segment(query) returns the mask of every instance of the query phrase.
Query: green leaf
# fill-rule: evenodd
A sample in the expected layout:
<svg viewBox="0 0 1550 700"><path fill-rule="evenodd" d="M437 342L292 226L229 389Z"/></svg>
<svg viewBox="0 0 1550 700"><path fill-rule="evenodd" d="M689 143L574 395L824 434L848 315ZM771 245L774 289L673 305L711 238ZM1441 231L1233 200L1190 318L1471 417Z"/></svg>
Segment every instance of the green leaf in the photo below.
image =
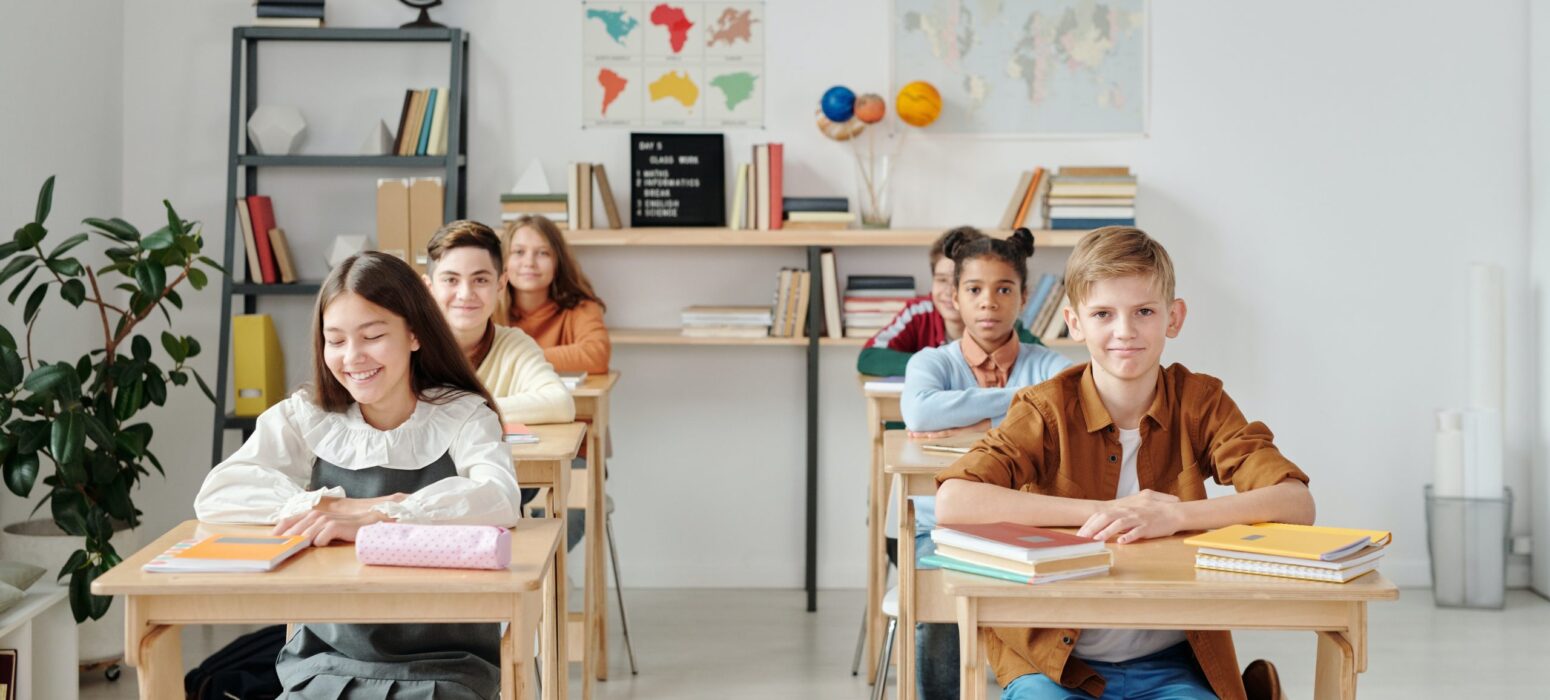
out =
<svg viewBox="0 0 1550 700"><path fill-rule="evenodd" d="M119 421L125 421L129 419L145 405L144 382L137 378L133 378L118 388L118 392L114 400L114 414Z"/></svg>
<svg viewBox="0 0 1550 700"><path fill-rule="evenodd" d="M178 337L167 331L163 331L160 338L164 349L175 363L182 363L186 357L186 346Z"/></svg>
<svg viewBox="0 0 1550 700"><path fill-rule="evenodd" d="M142 361L150 360L152 349L150 342L143 336L137 335L132 338L131 345L132 355L135 360Z"/></svg>
<svg viewBox="0 0 1550 700"><path fill-rule="evenodd" d="M60 259L44 261L48 268L62 276L71 277L79 276L83 270L82 264L75 258L64 258Z"/></svg>
<svg viewBox="0 0 1550 700"><path fill-rule="evenodd" d="M183 339L187 348L188 348L187 355L190 358L198 356L201 350L201 346L197 340L192 336L184 336Z"/></svg>
<svg viewBox="0 0 1550 700"><path fill-rule="evenodd" d="M23 386L29 391L40 394L51 393L70 376L74 374L74 368L67 364L45 364L40 366L27 376Z"/></svg>
<svg viewBox="0 0 1550 700"><path fill-rule="evenodd" d="M114 440L114 444L117 449L132 458L139 458L143 456L145 447L143 436L137 433L121 432L115 435Z"/></svg>
<svg viewBox="0 0 1550 700"><path fill-rule="evenodd" d="M85 299L86 291L85 285L78 279L70 279L65 282L60 291L60 296L73 306L79 308Z"/></svg>
<svg viewBox="0 0 1550 700"><path fill-rule="evenodd" d="M85 572L77 571L72 573L69 585L69 598L73 617L78 625L90 618L91 613L95 605L90 592L90 581Z"/></svg>
<svg viewBox="0 0 1550 700"><path fill-rule="evenodd" d="M208 277L203 271L196 268L190 267L187 271L188 279L195 290L203 289L208 283Z"/></svg>
<svg viewBox="0 0 1550 700"><path fill-rule="evenodd" d="M86 434L97 446L110 448L115 446L114 436L96 416L88 412L82 412L82 417Z"/></svg>
<svg viewBox="0 0 1550 700"><path fill-rule="evenodd" d="M78 361L75 367L77 379L80 383L84 384L90 379L93 367L90 355L84 355Z"/></svg>
<svg viewBox="0 0 1550 700"><path fill-rule="evenodd" d="M0 269L0 284L2 284L38 260L37 255L27 254L12 259L3 269Z"/></svg>
<svg viewBox="0 0 1550 700"><path fill-rule="evenodd" d="M14 349L18 346L17 345L14 338L8 330L4 326L0 326L0 347L8 347Z"/></svg>
<svg viewBox="0 0 1550 700"><path fill-rule="evenodd" d="M199 256L197 260L212 268L224 275L226 271L224 266L209 258L204 256ZM4 258L6 254L1 250L0 251L0 259ZM0 249L3 249L1 245Z"/></svg>
<svg viewBox="0 0 1550 700"><path fill-rule="evenodd" d="M0 346L0 390L9 391L13 389L22 382L24 375L24 368L17 352L13 347L5 346Z"/></svg>
<svg viewBox="0 0 1550 700"><path fill-rule="evenodd" d="M88 233L79 233L68 238L53 249L48 256L49 259L57 259L65 252L83 243L89 239Z"/></svg>
<svg viewBox="0 0 1550 700"><path fill-rule="evenodd" d="M0 243L0 260L14 254L20 250L20 246L13 240L8 242Z"/></svg>
<svg viewBox="0 0 1550 700"><path fill-rule="evenodd" d="M31 324L47 295L48 285L43 284L33 290L25 305L23 317L24 323Z"/></svg>
<svg viewBox="0 0 1550 700"><path fill-rule="evenodd" d="M120 469L119 464L108 452L93 452L89 467L89 473L92 484L100 486L115 483ZM112 514L116 517L124 519L122 515ZM110 487L105 491L112 491Z"/></svg>
<svg viewBox="0 0 1550 700"><path fill-rule="evenodd" d="M115 483L104 487L104 495L103 504L110 515L117 520L129 521L135 517L135 509L127 488Z"/></svg>
<svg viewBox="0 0 1550 700"><path fill-rule="evenodd" d="M28 286L40 268L33 267L14 288L8 297L8 303L14 305L16 300L20 295Z"/></svg>
<svg viewBox="0 0 1550 700"><path fill-rule="evenodd" d="M46 219L50 212L54 186L55 176L51 175L44 183L39 193L35 218L35 222L41 225Z"/></svg>
<svg viewBox="0 0 1550 700"><path fill-rule="evenodd" d="M133 242L139 240L141 234L132 224L117 217L106 220L95 218L88 218L83 220L84 224L108 233L118 240L126 242Z"/></svg>
<svg viewBox="0 0 1550 700"><path fill-rule="evenodd" d="M29 496L38 474L39 462L36 452L17 455L6 460L3 469L3 476L9 490L14 494L21 497Z"/></svg>
<svg viewBox="0 0 1550 700"><path fill-rule="evenodd" d="M13 239L20 248L32 248L38 245L47 235L47 230L39 224L35 223L29 223L24 225L17 230Z"/></svg>
<svg viewBox="0 0 1550 700"><path fill-rule="evenodd" d="M185 224L178 215L173 206L168 200L162 200L166 210L169 227L173 232L180 235L186 232Z"/></svg>
<svg viewBox="0 0 1550 700"><path fill-rule="evenodd" d="M147 372L144 383L147 399L152 403L159 406L164 406L167 398L167 393L166 380L159 370L154 372ZM150 369L155 369L154 366Z"/></svg>
<svg viewBox="0 0 1550 700"><path fill-rule="evenodd" d="M170 248L174 243L174 234L169 229L161 229L146 237L141 241L141 245L145 250L155 251Z"/></svg>
<svg viewBox="0 0 1550 700"><path fill-rule="evenodd" d="M212 405L216 400L211 390L197 370L193 370L192 373L203 394L211 401Z"/></svg>
<svg viewBox="0 0 1550 700"><path fill-rule="evenodd" d="M173 370L168 373L170 380L177 386L185 386L189 378L186 372L179 370Z"/></svg>
<svg viewBox="0 0 1550 700"><path fill-rule="evenodd" d="M144 457L149 460L161 475L165 477L165 471L162 465L154 454L147 451Z"/></svg>
<svg viewBox="0 0 1550 700"><path fill-rule="evenodd" d="M7 460L13 453L16 445L16 441L15 437L7 433L0 432L0 460Z"/></svg>
<svg viewBox="0 0 1550 700"><path fill-rule="evenodd" d="M61 579L86 566L90 560L88 553L84 550L76 550L70 556L57 575L56 580Z"/></svg>
<svg viewBox="0 0 1550 700"><path fill-rule="evenodd" d="M181 310L183 307L183 302L180 295L174 290L168 290L166 293L165 298L168 302L172 303L175 307ZM170 322L170 316L168 320Z"/></svg>
<svg viewBox="0 0 1550 700"><path fill-rule="evenodd" d="M61 414L54 420L51 431L50 450L55 461L62 469L73 467L79 468L84 453L85 441L85 424L78 412L70 411ZM75 478L78 483L83 479Z"/></svg>
<svg viewBox="0 0 1550 700"><path fill-rule="evenodd" d="M143 261L134 265L134 277L142 293L152 299L159 297L166 284L165 270L161 265L147 261Z"/></svg>
<svg viewBox="0 0 1550 700"><path fill-rule="evenodd" d="M13 435L17 438L16 454L27 454L37 452L46 444L49 436L49 427L46 421L16 421L9 426Z"/></svg>
<svg viewBox="0 0 1550 700"><path fill-rule="evenodd" d="M87 534L87 505L84 496L79 492L67 487L57 487L51 493L51 511L56 523L69 534L83 536Z"/></svg>

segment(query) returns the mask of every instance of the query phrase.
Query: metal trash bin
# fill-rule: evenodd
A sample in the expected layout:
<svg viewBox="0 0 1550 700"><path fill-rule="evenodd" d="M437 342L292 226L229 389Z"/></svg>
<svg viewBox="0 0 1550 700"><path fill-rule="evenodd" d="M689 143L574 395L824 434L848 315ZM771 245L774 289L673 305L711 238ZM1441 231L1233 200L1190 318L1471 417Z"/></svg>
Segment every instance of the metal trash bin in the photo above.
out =
<svg viewBox="0 0 1550 700"><path fill-rule="evenodd" d="M1432 485L1426 485L1425 490L1428 545L1435 603L1439 607L1502 609L1505 603L1507 556L1510 550L1510 530L1512 497L1510 489L1504 488L1502 498L1443 497L1434 495Z"/></svg>

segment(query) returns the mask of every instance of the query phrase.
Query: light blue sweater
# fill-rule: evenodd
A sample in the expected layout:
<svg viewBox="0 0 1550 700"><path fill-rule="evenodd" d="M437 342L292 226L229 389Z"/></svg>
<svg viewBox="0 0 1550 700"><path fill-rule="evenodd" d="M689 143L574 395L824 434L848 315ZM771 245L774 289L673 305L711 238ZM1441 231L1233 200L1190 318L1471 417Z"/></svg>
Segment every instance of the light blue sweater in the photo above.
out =
<svg viewBox="0 0 1550 700"><path fill-rule="evenodd" d="M1057 352L1039 345L1021 344L1018 356L1009 374L1005 388L991 389L981 388L963 354L960 342L952 342L946 345L917 352L908 362L901 402L901 410L907 429L914 431L936 431L968 426L989 418L993 427L998 426L1007 413L1014 394L1022 388L1042 383L1073 363Z"/></svg>

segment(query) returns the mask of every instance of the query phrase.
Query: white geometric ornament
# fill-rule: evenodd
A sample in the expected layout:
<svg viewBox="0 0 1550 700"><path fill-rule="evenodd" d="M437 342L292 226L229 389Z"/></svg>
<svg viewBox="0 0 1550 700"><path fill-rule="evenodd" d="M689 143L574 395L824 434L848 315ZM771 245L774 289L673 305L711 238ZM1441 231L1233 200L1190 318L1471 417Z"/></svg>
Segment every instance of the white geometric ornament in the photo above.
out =
<svg viewBox="0 0 1550 700"><path fill-rule="evenodd" d="M551 188L541 164L538 160L533 160L529 165L512 189L512 194L551 194Z"/></svg>
<svg viewBox="0 0 1550 700"><path fill-rule="evenodd" d="M336 267L349 257L363 251L366 247L367 235L338 235L335 240L328 258L330 269Z"/></svg>
<svg viewBox="0 0 1550 700"><path fill-rule="evenodd" d="M379 119L378 124L373 126L358 150L358 154L372 156L390 154L393 142L392 136L385 122Z"/></svg>
<svg viewBox="0 0 1550 700"><path fill-rule="evenodd" d="M260 155L288 155L293 153L305 135L306 124L298 108L286 106L263 105L257 108L248 120L247 127L248 135Z"/></svg>

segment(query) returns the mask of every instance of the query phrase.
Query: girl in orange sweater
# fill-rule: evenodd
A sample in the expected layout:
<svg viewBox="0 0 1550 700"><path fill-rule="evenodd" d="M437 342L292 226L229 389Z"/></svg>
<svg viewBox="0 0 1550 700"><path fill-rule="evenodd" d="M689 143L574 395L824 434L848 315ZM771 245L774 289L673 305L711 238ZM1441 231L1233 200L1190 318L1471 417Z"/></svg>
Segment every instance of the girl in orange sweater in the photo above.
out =
<svg viewBox="0 0 1550 700"><path fill-rule="evenodd" d="M544 350L546 358L558 372L608 373L612 345L603 320L605 307L580 268L557 226L544 216L525 216L514 221L505 229L504 242L507 253L508 286L503 290L496 318L498 323L519 328L533 338Z"/></svg>

